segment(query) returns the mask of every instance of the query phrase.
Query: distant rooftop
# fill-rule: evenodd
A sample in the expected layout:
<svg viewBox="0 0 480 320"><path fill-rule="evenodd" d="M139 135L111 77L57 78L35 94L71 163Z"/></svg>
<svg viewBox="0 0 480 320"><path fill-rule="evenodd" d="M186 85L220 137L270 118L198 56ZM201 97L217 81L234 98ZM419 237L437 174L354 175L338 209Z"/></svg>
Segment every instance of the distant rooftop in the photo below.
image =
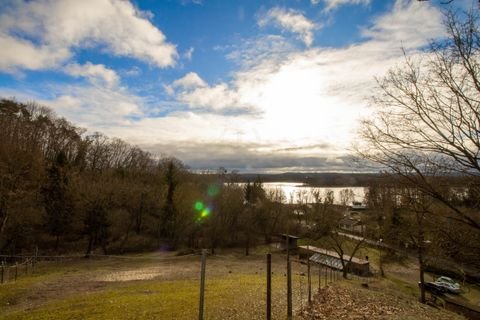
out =
<svg viewBox="0 0 480 320"><path fill-rule="evenodd" d="M320 255L328 256L333 258L340 259L340 255L336 252L325 249L306 245L308 246L299 246L300 249L309 251L313 253L322 254ZM361 259L354 257L352 257L352 263L361 264L366 264L370 263L367 260ZM350 260L350 256L346 255L343 255L343 260L347 262Z"/></svg>
<svg viewBox="0 0 480 320"><path fill-rule="evenodd" d="M286 237L294 239L299 239L301 238L293 235L285 234L280 234L278 235L284 238L288 238Z"/></svg>

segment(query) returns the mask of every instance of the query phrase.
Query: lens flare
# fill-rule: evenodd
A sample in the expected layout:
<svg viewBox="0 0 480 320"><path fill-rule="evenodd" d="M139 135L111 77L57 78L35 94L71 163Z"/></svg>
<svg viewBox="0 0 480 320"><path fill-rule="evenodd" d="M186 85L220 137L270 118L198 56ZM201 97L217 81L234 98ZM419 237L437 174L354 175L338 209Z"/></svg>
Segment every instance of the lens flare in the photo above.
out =
<svg viewBox="0 0 480 320"><path fill-rule="evenodd" d="M206 208L202 211L201 216L203 218L205 218L209 216L211 212L209 208Z"/></svg>
<svg viewBox="0 0 480 320"><path fill-rule="evenodd" d="M219 194L220 190L219 186L215 184L213 184L208 186L207 192L210 197L213 197Z"/></svg>
<svg viewBox="0 0 480 320"><path fill-rule="evenodd" d="M204 204L200 201L196 201L198 202L195 202L194 206L195 210L200 211L204 209Z"/></svg>

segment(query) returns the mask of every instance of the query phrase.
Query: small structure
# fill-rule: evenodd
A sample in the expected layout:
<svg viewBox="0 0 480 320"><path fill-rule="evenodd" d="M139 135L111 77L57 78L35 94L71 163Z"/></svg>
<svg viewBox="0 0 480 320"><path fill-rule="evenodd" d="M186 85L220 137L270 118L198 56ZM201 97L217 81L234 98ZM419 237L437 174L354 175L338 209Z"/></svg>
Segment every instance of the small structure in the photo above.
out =
<svg viewBox="0 0 480 320"><path fill-rule="evenodd" d="M343 269L340 257L337 252L325 249L312 246L298 246L300 259L308 259L312 262L329 267L330 268L342 271ZM350 272L363 276L367 276L370 274L369 261L346 255L343 255L343 259L346 265L346 269ZM350 257L351 259L349 264Z"/></svg>
<svg viewBox="0 0 480 320"><path fill-rule="evenodd" d="M281 234L279 235L280 239L279 248L286 251L287 249L287 243L288 245L288 250L292 253L296 253L298 249L298 245L297 243L298 239L301 239L299 237L287 234Z"/></svg>
<svg viewBox="0 0 480 320"><path fill-rule="evenodd" d="M358 211L365 210L367 209L367 205L361 202L354 201L353 203L352 201L351 210L354 211Z"/></svg>
<svg viewBox="0 0 480 320"><path fill-rule="evenodd" d="M365 230L365 226L361 221L360 219L349 216L342 219L339 223L339 227L344 230L357 233L363 234Z"/></svg>

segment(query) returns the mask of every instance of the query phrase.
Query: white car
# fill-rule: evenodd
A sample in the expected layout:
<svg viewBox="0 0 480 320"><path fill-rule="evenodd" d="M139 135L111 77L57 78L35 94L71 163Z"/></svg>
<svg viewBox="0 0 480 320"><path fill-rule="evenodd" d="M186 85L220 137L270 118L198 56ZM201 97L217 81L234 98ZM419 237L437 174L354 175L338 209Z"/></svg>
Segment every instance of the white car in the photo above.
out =
<svg viewBox="0 0 480 320"><path fill-rule="evenodd" d="M438 287L440 287L446 292L458 294L461 292L461 288L459 284L457 282L450 278L445 276L441 276L434 282L433 283Z"/></svg>

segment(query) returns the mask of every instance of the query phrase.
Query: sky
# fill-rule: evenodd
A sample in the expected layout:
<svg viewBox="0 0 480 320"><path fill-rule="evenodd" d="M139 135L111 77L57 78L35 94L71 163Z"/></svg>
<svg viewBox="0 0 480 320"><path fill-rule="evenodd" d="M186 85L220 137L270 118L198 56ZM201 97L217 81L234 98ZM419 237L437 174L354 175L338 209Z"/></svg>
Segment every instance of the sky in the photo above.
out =
<svg viewBox="0 0 480 320"><path fill-rule="evenodd" d="M224 0L38 0L32 1L0 0L0 97L16 99L23 102L35 101L52 109L56 114L93 133L97 131L112 137L117 137L160 156L175 156L194 170L224 168L244 172L284 172L288 171L349 172L363 170L351 162L351 147L357 140L360 121L373 115L371 99L377 90L375 78L380 78L391 68L401 66L404 51L409 55L421 55L430 40L444 38L442 10L449 8L464 9L473 5L471 0L456 0L450 5L441 4L440 0L423 1L403 0L294 0L290 1Z"/></svg>

